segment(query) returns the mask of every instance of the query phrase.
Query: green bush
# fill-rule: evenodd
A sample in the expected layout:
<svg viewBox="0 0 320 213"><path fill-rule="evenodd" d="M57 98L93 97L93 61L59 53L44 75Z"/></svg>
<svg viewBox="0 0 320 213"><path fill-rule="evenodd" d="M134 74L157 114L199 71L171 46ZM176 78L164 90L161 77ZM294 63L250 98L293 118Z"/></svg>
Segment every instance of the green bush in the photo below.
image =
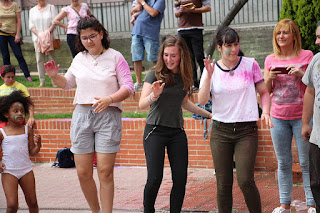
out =
<svg viewBox="0 0 320 213"><path fill-rule="evenodd" d="M280 13L280 20L287 18L293 19L297 24L299 28L302 41L302 48L313 51L314 54L319 51L319 46L315 45L315 41L316 37L315 38L316 25L320 18L320 4L319 0L283 0L282 9Z"/></svg>

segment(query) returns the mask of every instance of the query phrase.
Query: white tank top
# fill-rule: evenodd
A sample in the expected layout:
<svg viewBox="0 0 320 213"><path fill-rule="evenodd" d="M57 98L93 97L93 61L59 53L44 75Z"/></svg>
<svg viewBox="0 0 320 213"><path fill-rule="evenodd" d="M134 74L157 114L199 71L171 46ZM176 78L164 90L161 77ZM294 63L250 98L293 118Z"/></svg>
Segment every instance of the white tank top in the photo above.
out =
<svg viewBox="0 0 320 213"><path fill-rule="evenodd" d="M25 133L20 135L15 135L7 136L3 128L0 129L2 133L4 138L2 142L3 154L2 162L3 162L8 170L18 170L23 169L32 168L32 164L29 156L28 141L28 128L25 124Z"/></svg>

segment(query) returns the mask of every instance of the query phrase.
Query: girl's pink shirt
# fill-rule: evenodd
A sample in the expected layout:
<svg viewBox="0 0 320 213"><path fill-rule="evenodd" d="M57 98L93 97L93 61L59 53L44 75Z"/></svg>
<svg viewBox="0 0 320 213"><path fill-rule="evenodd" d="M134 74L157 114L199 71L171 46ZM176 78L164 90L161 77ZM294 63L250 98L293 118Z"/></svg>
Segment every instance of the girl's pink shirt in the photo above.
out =
<svg viewBox="0 0 320 213"><path fill-rule="evenodd" d="M68 25L67 34L72 34L77 35L77 29L78 22L80 19L79 15L70 7L72 6L62 7L62 11L66 12L67 14ZM81 8L79 13L82 19L88 15L87 12L89 9L88 5L85 3L81 3Z"/></svg>
<svg viewBox="0 0 320 213"><path fill-rule="evenodd" d="M63 89L69 89L73 88L77 85L75 96L73 104L92 104L97 101L95 98L105 97L113 94L123 87L127 89L130 96L134 93L133 82L128 64L121 53L111 48L110 48L95 59L88 52L81 52L74 58L70 67L65 75L67 86ZM113 103L109 106L114 106L122 110L122 106L121 101L117 103ZM96 67L94 61L98 62L97 63Z"/></svg>
<svg viewBox="0 0 320 213"><path fill-rule="evenodd" d="M287 120L302 119L303 99L306 87L301 78L296 76L283 74L278 74L276 79L272 80L272 85L273 93L272 97L271 116L278 119ZM301 50L300 54L296 57L291 59L285 60L281 60L276 58L274 54L271 54L266 57L265 64L265 68L270 71L271 67L285 67L289 65L293 66L298 67L305 72L309 63L313 57L313 53L309 50Z"/></svg>

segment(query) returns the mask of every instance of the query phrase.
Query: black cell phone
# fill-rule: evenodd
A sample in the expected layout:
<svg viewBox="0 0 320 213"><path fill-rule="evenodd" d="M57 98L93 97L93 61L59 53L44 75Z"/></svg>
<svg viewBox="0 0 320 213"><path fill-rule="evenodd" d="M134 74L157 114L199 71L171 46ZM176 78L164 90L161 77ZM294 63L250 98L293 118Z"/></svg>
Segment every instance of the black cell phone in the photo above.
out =
<svg viewBox="0 0 320 213"><path fill-rule="evenodd" d="M286 67L275 67L274 70L277 71L281 71L280 75L281 74L289 74L287 73L291 70L289 69L288 71Z"/></svg>

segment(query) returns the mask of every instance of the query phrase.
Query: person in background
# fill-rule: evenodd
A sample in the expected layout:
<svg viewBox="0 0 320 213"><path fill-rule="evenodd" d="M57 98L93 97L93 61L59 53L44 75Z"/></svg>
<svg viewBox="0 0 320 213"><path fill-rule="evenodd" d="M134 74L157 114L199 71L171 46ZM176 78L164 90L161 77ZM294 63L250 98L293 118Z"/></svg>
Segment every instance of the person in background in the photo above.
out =
<svg viewBox="0 0 320 213"><path fill-rule="evenodd" d="M199 67L201 77L204 67L204 62L203 37L203 29L202 14L212 11L211 10L210 0L175 0L175 17L179 18L178 31L178 36L181 36L186 42L188 46L190 53L192 61L193 73L193 83L194 81L193 91L199 91L199 83L197 71L196 60Z"/></svg>
<svg viewBox="0 0 320 213"><path fill-rule="evenodd" d="M309 159L310 185L311 189L316 205L316 210L311 213L320 212L320 130L320 74L320 53L317 53L313 58L309 64L307 69L302 79L303 83L307 86L304 96L303 108L302 121L302 128L301 133L305 141L310 142ZM316 39L315 44L320 46L320 23L318 21L316 31ZM311 127L310 122L313 117L313 128Z"/></svg>
<svg viewBox="0 0 320 213"><path fill-rule="evenodd" d="M148 174L147 181L144 191L144 213L151 213L155 212L154 204L162 181L163 175L165 149L166 147L171 168L173 184L170 196L170 212L175 213L180 213L184 198L187 179L188 155L188 146L186 134L183 127L183 118L182 107L187 110L201 116L211 118L211 113L197 106L189 100L188 92L191 92L192 82L192 71L191 60L187 45L181 37L168 37L163 43L160 48L159 59L155 67L147 73L144 82L140 100L139 101L139 107L143 109L150 106L150 111L146 120L143 143L144 147Z"/></svg>
<svg viewBox="0 0 320 213"><path fill-rule="evenodd" d="M139 0L134 0L132 4L132 8L135 8L135 10L131 10L130 12L131 14L131 18L130 22L134 27L134 23L138 16L140 15L143 8L141 4L137 1ZM139 5L137 8L136 5Z"/></svg>
<svg viewBox="0 0 320 213"><path fill-rule="evenodd" d="M77 25L80 18L83 18L87 16L91 15L91 13L87 4L85 3L80 3L79 0L71 0L71 4L67 7L63 7L60 12L54 19L53 23L65 29L66 30L67 38L67 42L71 52L73 58L80 52L76 49L75 44L77 33ZM64 24L60 21L65 18L66 16L68 21L67 25Z"/></svg>
<svg viewBox="0 0 320 213"><path fill-rule="evenodd" d="M47 4L46 0L37 0L38 4L30 9L29 18L29 28L32 32L32 39L34 43L35 52L36 54L37 66L40 82L40 87L43 87L45 84L45 69L44 67L45 57L47 57L48 61L55 60L55 53L52 42L53 39L58 37L57 32L55 29L55 24L51 23L56 15L56 11L54 5ZM50 48L44 52L40 50L41 43L39 43L39 38L43 38L43 37L47 38L47 42L51 48Z"/></svg>
<svg viewBox="0 0 320 213"><path fill-rule="evenodd" d="M305 192L305 197L309 212L315 212L315 204L310 187L309 164L308 154L309 152L309 145L303 138L301 134L302 121L303 98L306 87L302 82L302 78L313 56L311 51L301 49L301 39L299 30L297 25L292 19L283 19L276 24L273 33L273 46L274 52L266 57L265 62L265 69L264 74L267 87L270 94L272 94L271 117L274 126L271 130L271 135L278 163L278 182L279 188L280 206L275 208L272 213L291 212L290 206L293 183L293 179L292 166L293 162L292 157L292 141L294 136L298 153L299 162L303 176L303 184Z"/></svg>
<svg viewBox="0 0 320 213"><path fill-rule="evenodd" d="M261 117L267 126L272 127L272 123L269 116L270 104L270 97L265 84L261 70L258 64L253 58L243 57L239 56L240 44L240 39L236 31L229 27L225 27L218 31L216 36L217 48L221 55L221 60L210 62L210 57L204 61L206 68L202 74L198 96L199 104L204 105L212 94L212 114L213 124L211 132L210 145L216 173L217 185L217 197L218 209L220 213L232 213L233 161L235 158L236 166L236 172L238 184L244 196L249 212L261 212L261 204L260 195L254 179L254 173L255 163L258 147L258 131L257 122L259 118L257 103L257 91L259 94L263 111Z"/></svg>
<svg viewBox="0 0 320 213"><path fill-rule="evenodd" d="M148 56L148 61L152 61L155 66L158 59L158 51L160 43L159 40L160 26L164 15L165 5L165 0L137 0L139 3L131 9L131 14L138 11L142 11L140 15L136 19L132 32L131 52L132 56L132 60L134 64L134 68L136 76L136 82L134 85L134 91L141 91L142 87L142 81L141 76L143 69L142 61L144 60L144 51L146 51Z"/></svg>
<svg viewBox="0 0 320 213"><path fill-rule="evenodd" d="M121 102L133 94L133 83L129 67L121 53L111 48L108 33L98 20L93 17L80 18L77 28L78 35L76 39L77 48L79 52L73 60L67 72L64 76L58 74L59 67L52 61L45 64L46 71L57 86L64 89L70 89L77 86L74 101L75 109L73 113L70 134L72 145L71 150L74 154L74 159L81 188L90 208L93 213L112 213L114 190L114 178L113 173L116 155L120 148L121 133L122 129L121 118L122 106ZM100 207L96 185L93 177L93 163L96 152L97 156L97 170L100 184L100 196L101 210Z"/></svg>
<svg viewBox="0 0 320 213"><path fill-rule="evenodd" d="M0 0L0 48L2 56L3 61L3 65L11 65L10 59L10 55L8 45L9 44L18 62L20 67L23 72L25 77L28 81L32 82L32 81L28 67L21 50L21 10L17 4L17 3L10 0Z"/></svg>
<svg viewBox="0 0 320 213"><path fill-rule="evenodd" d="M27 88L22 84L16 81L15 80L15 75L16 71L13 65L5 65L1 68L0 75L1 73L1 77L4 81L4 85L3 83L0 87L0 97L10 95L13 91L20 90L23 92L24 96L30 99L31 102L31 98ZM27 125L31 128L35 127L34 126L35 121L34 116L34 107L32 104L29 109L29 120L28 118ZM0 126L1 127L5 126L8 123L1 123Z"/></svg>

